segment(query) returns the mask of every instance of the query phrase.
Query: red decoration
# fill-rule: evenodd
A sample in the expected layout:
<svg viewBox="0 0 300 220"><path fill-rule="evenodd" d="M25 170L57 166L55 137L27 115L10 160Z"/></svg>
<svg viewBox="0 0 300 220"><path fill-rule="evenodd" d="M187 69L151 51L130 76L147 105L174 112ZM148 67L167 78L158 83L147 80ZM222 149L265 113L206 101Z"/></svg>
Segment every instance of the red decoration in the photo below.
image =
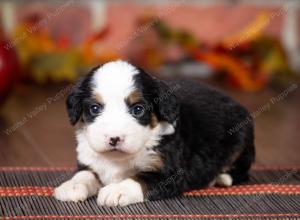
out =
<svg viewBox="0 0 300 220"><path fill-rule="evenodd" d="M14 49L14 48L9 47L8 42L0 39L0 102L2 102L7 95L8 94L17 78L18 72L18 62L16 53Z"/></svg>

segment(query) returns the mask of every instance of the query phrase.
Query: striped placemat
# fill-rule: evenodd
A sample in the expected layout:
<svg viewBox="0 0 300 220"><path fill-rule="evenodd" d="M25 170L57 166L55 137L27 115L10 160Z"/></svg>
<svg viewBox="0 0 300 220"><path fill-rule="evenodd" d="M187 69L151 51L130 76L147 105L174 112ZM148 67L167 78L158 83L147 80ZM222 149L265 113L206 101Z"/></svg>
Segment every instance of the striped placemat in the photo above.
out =
<svg viewBox="0 0 300 220"><path fill-rule="evenodd" d="M37 167L2 167L0 170L0 213L1 219L300 219L300 170L298 167L290 168L278 168L274 169L258 168L252 170L250 181L242 185L234 186L227 188L221 188L213 187L205 189L188 192L182 196L170 199L155 201L132 205L125 207L99 207L96 202L96 198L93 197L83 202L74 203L57 201L51 196L55 187L72 176L73 169L68 167L45 168Z"/></svg>

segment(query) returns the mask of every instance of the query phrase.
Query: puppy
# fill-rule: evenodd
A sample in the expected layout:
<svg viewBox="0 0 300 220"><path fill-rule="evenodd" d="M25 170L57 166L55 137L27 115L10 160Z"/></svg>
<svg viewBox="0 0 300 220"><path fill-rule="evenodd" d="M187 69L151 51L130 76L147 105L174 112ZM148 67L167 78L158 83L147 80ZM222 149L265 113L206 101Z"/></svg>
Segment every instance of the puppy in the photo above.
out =
<svg viewBox="0 0 300 220"><path fill-rule="evenodd" d="M67 99L67 111L72 125L77 124L77 149L78 169L73 177L55 189L54 197L62 201L82 201L91 196L97 195L97 201L99 205L112 206L122 206L149 200L156 200L176 196L190 190L202 188L216 184L224 186L228 186L248 180L248 171L254 159L255 152L254 147L253 122L247 110L227 96L216 90L194 82L184 81L165 82L151 76L141 69L123 61L114 61L95 68L87 75L79 81Z"/></svg>

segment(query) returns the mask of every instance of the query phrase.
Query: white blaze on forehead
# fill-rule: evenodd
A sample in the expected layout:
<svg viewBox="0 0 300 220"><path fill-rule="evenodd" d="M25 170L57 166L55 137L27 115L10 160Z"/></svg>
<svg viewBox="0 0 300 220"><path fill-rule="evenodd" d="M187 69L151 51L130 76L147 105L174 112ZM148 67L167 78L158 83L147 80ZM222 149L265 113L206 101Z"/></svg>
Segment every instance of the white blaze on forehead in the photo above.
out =
<svg viewBox="0 0 300 220"><path fill-rule="evenodd" d="M134 90L134 82L133 78L139 71L132 65L126 62L122 61L113 61L115 62L110 62L104 65L97 70L94 76L94 82L96 87L95 92L100 94L102 98L104 103L110 102L112 97L115 100L123 99L129 95L132 90Z"/></svg>

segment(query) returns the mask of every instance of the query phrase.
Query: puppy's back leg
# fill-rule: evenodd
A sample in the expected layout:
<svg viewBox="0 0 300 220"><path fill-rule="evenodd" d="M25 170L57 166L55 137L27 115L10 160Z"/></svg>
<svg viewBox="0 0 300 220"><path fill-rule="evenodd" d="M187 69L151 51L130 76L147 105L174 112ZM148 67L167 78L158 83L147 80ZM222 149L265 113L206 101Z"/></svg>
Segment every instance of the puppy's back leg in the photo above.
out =
<svg viewBox="0 0 300 220"><path fill-rule="evenodd" d="M253 163L254 159L254 146L250 147L248 146L239 156L233 164L232 163L231 169L226 172L222 173L219 174L216 178L214 183L219 186L223 186L227 187L232 185L239 184L248 180L249 179L249 175L248 173L252 163Z"/></svg>
<svg viewBox="0 0 300 220"><path fill-rule="evenodd" d="M249 177L249 170L251 166L251 165L254 161L255 157L255 152L254 145L252 144L247 145L244 150L233 164L231 169L229 170L228 174L230 174L233 180L233 185L235 184L239 184L243 182L248 181Z"/></svg>
<svg viewBox="0 0 300 220"><path fill-rule="evenodd" d="M226 173L222 173L220 174L216 177L215 184L219 186L229 187L230 186L233 184L233 179L230 174Z"/></svg>

